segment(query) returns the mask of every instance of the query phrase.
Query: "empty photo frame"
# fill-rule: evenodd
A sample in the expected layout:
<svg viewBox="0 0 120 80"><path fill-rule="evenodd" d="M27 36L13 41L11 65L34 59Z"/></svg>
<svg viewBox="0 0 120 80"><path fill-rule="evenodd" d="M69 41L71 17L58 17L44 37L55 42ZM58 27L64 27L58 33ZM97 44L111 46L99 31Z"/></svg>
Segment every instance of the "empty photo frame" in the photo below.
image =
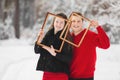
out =
<svg viewBox="0 0 120 80"><path fill-rule="evenodd" d="M64 28L64 30L62 32L60 36L60 39L62 39L64 41L76 47L79 47L83 41L90 27L90 23L91 21L88 18L85 18L84 16L81 16L74 12L70 15L70 17L69 17L69 21L71 21L71 23L70 24L73 22L71 20L72 19L72 16L78 16L78 17L83 19L83 21L86 21L88 25L86 25L86 23L85 23L85 26L87 26L87 27L85 27L86 29L82 37L79 41L78 43L75 43L66 39L66 37L68 35L68 32L70 32L70 25L67 26L67 28ZM65 34L65 36L62 35ZM84 26L84 25L82 27ZM66 30L65 30L66 29Z"/></svg>
<svg viewBox="0 0 120 80"><path fill-rule="evenodd" d="M46 15L44 22L41 28L42 29L46 32L44 33L48 32L49 28L50 30L51 25L53 22L54 18L57 18L55 17L63 19L67 22L68 20L54 14L48 12ZM55 49L56 52L61 52L62 49L65 41L62 40L62 42L59 48L60 49ZM42 46L40 47L44 46L49 47L51 46L44 45L46 44L38 43L38 41L41 36L39 35L37 39L37 45ZM68 24L68 22L65 26L65 29L66 27ZM46 25L47 25L47 26L46 27ZM63 39L64 39L64 38L63 37ZM53 47L54 47L54 46L53 45Z"/></svg>

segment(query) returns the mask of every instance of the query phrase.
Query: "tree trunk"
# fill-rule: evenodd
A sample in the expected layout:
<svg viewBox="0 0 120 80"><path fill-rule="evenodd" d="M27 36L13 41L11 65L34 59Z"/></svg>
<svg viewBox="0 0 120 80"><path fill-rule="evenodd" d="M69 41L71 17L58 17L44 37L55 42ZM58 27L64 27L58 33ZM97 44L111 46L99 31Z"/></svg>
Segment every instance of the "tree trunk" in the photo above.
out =
<svg viewBox="0 0 120 80"><path fill-rule="evenodd" d="M2 12L3 14L2 7L2 0L0 0L0 19L2 19Z"/></svg>
<svg viewBox="0 0 120 80"><path fill-rule="evenodd" d="M20 37L20 29L19 25L20 27L19 22L19 0L15 0L15 9L14 22L15 35L15 37L19 39Z"/></svg>
<svg viewBox="0 0 120 80"><path fill-rule="evenodd" d="M3 22L6 26L5 20L7 17L7 12L3 12Z"/></svg>

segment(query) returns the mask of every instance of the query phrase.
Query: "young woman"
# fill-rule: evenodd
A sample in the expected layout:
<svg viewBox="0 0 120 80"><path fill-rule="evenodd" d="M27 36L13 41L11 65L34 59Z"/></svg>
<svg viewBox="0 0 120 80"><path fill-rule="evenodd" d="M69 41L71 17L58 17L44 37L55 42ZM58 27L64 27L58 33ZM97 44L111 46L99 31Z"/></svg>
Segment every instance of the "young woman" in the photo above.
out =
<svg viewBox="0 0 120 80"><path fill-rule="evenodd" d="M62 18L55 17L54 22L53 20L52 28L48 31L43 39L41 38L40 37L38 43L41 43L45 45L49 46L51 47L42 47L38 46L35 42L35 46L34 49L35 53L39 53L40 55L40 56L37 66L37 70L39 70L44 71L43 78L42 80L68 80L69 70L69 64L71 60L72 56L72 46L66 43L64 44L61 52L59 53L55 52L54 47L55 49L59 49L59 48L62 42L59 37L61 33L64 28L66 23L65 20L61 19ZM67 19L66 15L62 13L60 13L56 15L59 16L65 19ZM40 34L43 38L43 32L45 31L41 30L40 33ZM67 37L68 39L68 36Z"/></svg>

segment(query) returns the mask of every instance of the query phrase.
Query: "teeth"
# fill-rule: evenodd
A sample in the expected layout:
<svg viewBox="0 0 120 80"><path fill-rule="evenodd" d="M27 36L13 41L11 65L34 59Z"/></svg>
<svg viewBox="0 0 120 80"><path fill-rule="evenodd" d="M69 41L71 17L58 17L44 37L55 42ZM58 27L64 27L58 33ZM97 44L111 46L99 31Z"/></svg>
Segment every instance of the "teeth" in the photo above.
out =
<svg viewBox="0 0 120 80"><path fill-rule="evenodd" d="M73 27L78 28L80 26L75 26Z"/></svg>

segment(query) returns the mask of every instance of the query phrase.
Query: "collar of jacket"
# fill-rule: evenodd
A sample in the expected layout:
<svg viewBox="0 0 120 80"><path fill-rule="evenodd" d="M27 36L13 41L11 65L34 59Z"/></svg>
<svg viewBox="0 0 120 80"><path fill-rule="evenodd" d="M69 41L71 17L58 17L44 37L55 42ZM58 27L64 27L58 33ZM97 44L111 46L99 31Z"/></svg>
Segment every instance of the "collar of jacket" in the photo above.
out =
<svg viewBox="0 0 120 80"><path fill-rule="evenodd" d="M59 37L62 31L63 30L58 31L55 35L54 32L54 28L53 28L49 30L47 34L53 36Z"/></svg>

